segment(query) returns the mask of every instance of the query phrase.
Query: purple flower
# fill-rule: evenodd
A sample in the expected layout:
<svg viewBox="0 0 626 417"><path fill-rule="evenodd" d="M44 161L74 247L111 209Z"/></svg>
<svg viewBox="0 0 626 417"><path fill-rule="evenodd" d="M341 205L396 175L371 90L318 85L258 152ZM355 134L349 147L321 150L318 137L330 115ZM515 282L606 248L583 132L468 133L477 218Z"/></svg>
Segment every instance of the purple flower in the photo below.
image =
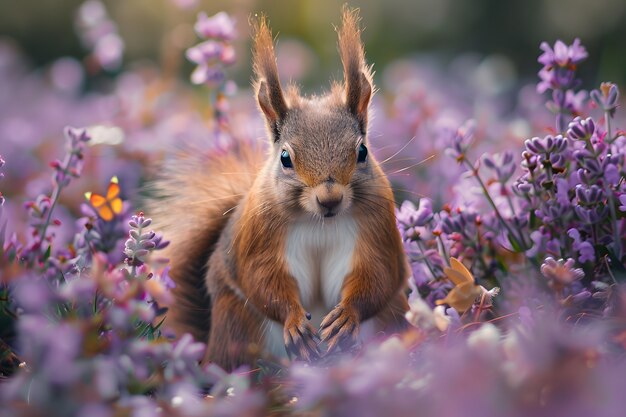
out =
<svg viewBox="0 0 626 417"><path fill-rule="evenodd" d="M551 67L558 66L562 67L575 66L588 57L588 53L577 37L572 44L568 46L560 40L557 40L554 46L554 50L547 42L541 42L540 49L544 51L538 59L538 62L547 67Z"/></svg>
<svg viewBox="0 0 626 417"><path fill-rule="evenodd" d="M559 240L551 235L547 229L543 225L537 230L531 232L530 237L532 244L531 248L526 251L526 255L530 257L538 256L538 255L546 253L554 254L558 254L560 250L560 244Z"/></svg>
<svg viewBox="0 0 626 417"><path fill-rule="evenodd" d="M595 205L601 202L605 197L603 190L598 186L594 184L588 187L578 184L575 190L576 196L580 205Z"/></svg>
<svg viewBox="0 0 626 417"><path fill-rule="evenodd" d="M560 222L564 221L566 217L570 212L571 210L569 202L564 205L556 200L547 200L535 211L535 215L542 220L543 224L551 224L556 222Z"/></svg>
<svg viewBox="0 0 626 417"><path fill-rule="evenodd" d="M226 41L232 41L235 37L236 34L235 29L235 21L225 12L220 12L209 18L205 12L199 12L194 28L199 37L207 39L210 38L214 38Z"/></svg>
<svg viewBox="0 0 626 417"><path fill-rule="evenodd" d="M504 184L511 178L516 168L513 152L509 151L505 151L507 152L491 155L483 155L483 161L486 167L494 171L495 171L498 181Z"/></svg>
<svg viewBox="0 0 626 417"><path fill-rule="evenodd" d="M573 239L573 245L574 249L579 253L578 262L580 263L591 262L595 261L595 251L592 244L588 241L583 239L580 234L580 231L574 228L570 228L567 233L570 238Z"/></svg>
<svg viewBox="0 0 626 417"><path fill-rule="evenodd" d="M231 65L235 62L236 58L235 50L231 43L235 35L234 22L226 13L221 12L211 18L207 17L205 13L201 12L198 16L198 20L195 27L196 31L200 37L207 40L186 50L186 57L197 65L191 76L191 82L198 85L205 84L211 87L220 87L224 86L226 79L223 67Z"/></svg>
<svg viewBox="0 0 626 417"><path fill-rule="evenodd" d="M612 118L619 103L619 91L617 85L610 83L602 83L600 90L593 90L590 94L595 103L604 111L609 113Z"/></svg>
<svg viewBox="0 0 626 417"><path fill-rule="evenodd" d="M107 70L115 70L121 66L125 45L122 39L117 33L111 33L101 38L96 44L93 50L93 55L103 68Z"/></svg>
<svg viewBox="0 0 626 417"><path fill-rule="evenodd" d="M553 49L544 41L540 47L544 52L537 61L544 65L538 74L540 79L536 89L540 94L552 89L552 100L547 102L546 106L556 115L556 126L558 132L564 132L567 128L569 114L575 116L580 113L587 95L584 91L577 92L573 91L582 83L576 77L576 65L587 57L587 52L577 38L572 45L568 46L559 40L555 44Z"/></svg>
<svg viewBox="0 0 626 417"><path fill-rule="evenodd" d="M199 2L199 0L170 0L170 2L181 9L185 10L192 9L198 6Z"/></svg>
<svg viewBox="0 0 626 417"><path fill-rule="evenodd" d="M405 229L424 226L433 218L432 208L432 204L429 198L423 198L418 201L418 207L416 208L412 201L404 201L400 208L396 212L396 218Z"/></svg>
<svg viewBox="0 0 626 417"><path fill-rule="evenodd" d="M188 49L186 52L186 57L191 61L199 65L206 64L210 62L219 60L222 56L224 48L224 44L223 43L211 40L208 40Z"/></svg>
<svg viewBox="0 0 626 417"><path fill-rule="evenodd" d="M556 200L562 207L567 207L571 205L569 194L570 188L567 180L563 178L558 178L556 181Z"/></svg>
<svg viewBox="0 0 626 417"><path fill-rule="evenodd" d="M170 243L167 241L163 241L162 236L157 234L151 230L145 233L144 229L150 226L152 222L150 218L145 218L142 211L139 214L131 216L131 220L128 223L130 227L129 238L126 242L124 252L126 255L126 263L133 268L133 272L136 267L143 265L146 257L151 251L165 248Z"/></svg>
<svg viewBox="0 0 626 417"><path fill-rule="evenodd" d="M577 116L568 126L567 135L570 139L577 140L581 140L585 141L590 139L593 135L595 131L595 124L592 118L583 119Z"/></svg>
<svg viewBox="0 0 626 417"><path fill-rule="evenodd" d="M469 147L473 140L476 124L474 120L468 120L459 128L450 134L446 141L448 143L445 151L447 155L455 159L459 162L462 162Z"/></svg>
<svg viewBox="0 0 626 417"><path fill-rule="evenodd" d="M568 258L567 260L559 259L558 261L551 257L547 257L541 266L540 270L544 277L564 285L568 285L580 279L584 276L583 270L579 268L573 268L575 263L574 259Z"/></svg>
<svg viewBox="0 0 626 417"><path fill-rule="evenodd" d="M587 208L577 205L573 207L578 217L584 224L591 225L599 223L607 217L609 210L607 206L601 207L597 206L592 208Z"/></svg>
<svg viewBox="0 0 626 417"><path fill-rule="evenodd" d="M209 86L214 87L221 85L225 81L226 77L222 69L218 67L213 67L206 65L198 65L192 74L191 79L192 83L198 85L205 84Z"/></svg>
<svg viewBox="0 0 626 417"><path fill-rule="evenodd" d="M92 58L105 70L116 70L121 65L123 53L125 48L124 42L117 32L117 26L109 17L102 2L98 0L88 0L82 4L77 13L76 20L76 25L78 33L85 48L90 49Z"/></svg>
<svg viewBox="0 0 626 417"><path fill-rule="evenodd" d="M619 196L619 201L620 203L619 210L623 212L626 212L626 194L623 194Z"/></svg>

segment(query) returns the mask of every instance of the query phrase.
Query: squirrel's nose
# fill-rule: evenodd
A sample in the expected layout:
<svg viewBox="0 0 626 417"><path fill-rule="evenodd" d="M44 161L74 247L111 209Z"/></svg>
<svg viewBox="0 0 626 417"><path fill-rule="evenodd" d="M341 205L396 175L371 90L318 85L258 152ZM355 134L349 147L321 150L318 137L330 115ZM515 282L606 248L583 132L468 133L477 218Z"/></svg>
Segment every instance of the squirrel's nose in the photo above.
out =
<svg viewBox="0 0 626 417"><path fill-rule="evenodd" d="M343 195L342 194L339 198L335 197L333 197L326 199L320 200L319 197L316 197L318 203L321 207L325 208L330 211L331 211L335 208L341 203L343 199Z"/></svg>

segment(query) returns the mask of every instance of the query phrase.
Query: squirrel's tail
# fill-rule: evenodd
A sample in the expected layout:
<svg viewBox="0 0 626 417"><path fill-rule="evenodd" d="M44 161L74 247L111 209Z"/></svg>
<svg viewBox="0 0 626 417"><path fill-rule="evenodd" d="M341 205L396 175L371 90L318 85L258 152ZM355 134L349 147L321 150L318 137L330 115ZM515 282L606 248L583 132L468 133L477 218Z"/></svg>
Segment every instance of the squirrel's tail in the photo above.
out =
<svg viewBox="0 0 626 417"><path fill-rule="evenodd" d="M148 203L150 215L154 222L154 229L161 231L170 244L163 254L170 259L170 276L177 286L173 290L174 300L167 313L166 326L171 329L179 336L187 332L192 334L197 340L207 342L210 328L211 303L205 280L208 260L231 213L251 187L264 159L264 152L253 145L239 145L228 151L212 151L205 153L188 150L180 151L172 160L165 163L159 176L149 187L155 197Z"/></svg>

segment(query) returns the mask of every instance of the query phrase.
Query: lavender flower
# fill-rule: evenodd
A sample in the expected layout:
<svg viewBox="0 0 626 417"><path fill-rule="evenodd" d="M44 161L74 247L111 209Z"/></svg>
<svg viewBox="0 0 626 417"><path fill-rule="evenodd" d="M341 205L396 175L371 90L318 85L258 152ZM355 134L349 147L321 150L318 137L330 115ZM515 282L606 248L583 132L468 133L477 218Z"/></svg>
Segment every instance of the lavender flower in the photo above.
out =
<svg viewBox="0 0 626 417"><path fill-rule="evenodd" d="M511 178L516 168L513 152L508 151L503 153L490 156L491 155L483 155L483 161L486 167L495 172L497 180L502 184L506 184Z"/></svg>
<svg viewBox="0 0 626 417"><path fill-rule="evenodd" d="M199 0L170 0L170 2L181 9L185 10L192 9L198 6Z"/></svg>
<svg viewBox="0 0 626 417"><path fill-rule="evenodd" d="M607 83L602 83L600 90L594 90L590 93L591 97L594 101L602 110L610 115L610 117L614 117L614 115L619 103L619 91L617 85L609 82Z"/></svg>
<svg viewBox="0 0 626 417"><path fill-rule="evenodd" d="M578 260L579 263L591 262L595 262L595 250L591 242L587 240L582 238L579 230L575 228L572 228L567 231L569 237L573 240L573 249L579 253Z"/></svg>
<svg viewBox="0 0 626 417"><path fill-rule="evenodd" d="M549 90L553 90L552 100L547 103L548 108L557 114L557 132L564 132L567 127L567 116L579 114L586 96L586 92L573 92L580 84L580 80L576 78L575 67L588 56L586 50L581 44L579 39L575 39L572 45L567 45L558 39L553 48L544 41L540 46L544 53L537 60L544 66L539 72L540 82L537 86L537 92L543 93Z"/></svg>
<svg viewBox="0 0 626 417"><path fill-rule="evenodd" d="M419 199L417 208L411 201L404 201L400 208L396 210L396 217L403 233L407 238L419 238L420 233L420 229L427 225L433 219L432 204L429 199Z"/></svg>
<svg viewBox="0 0 626 417"><path fill-rule="evenodd" d="M236 35L235 22L226 12L220 12L209 18L205 12L199 12L194 28L199 37L206 39L215 38L224 41L230 41L234 40Z"/></svg>
<svg viewBox="0 0 626 417"><path fill-rule="evenodd" d="M564 42L557 40L553 48L546 42L541 42L540 49L544 51L537 60L547 68L576 66L577 65L588 57L587 51L586 50L577 37L572 45L568 46Z"/></svg>
<svg viewBox="0 0 626 417"><path fill-rule="evenodd" d="M584 276L583 270L579 268L573 268L575 261L570 258L566 260L560 259L558 261L551 257L547 257L541 267L541 273L548 279L563 285L568 285L580 279Z"/></svg>
<svg viewBox="0 0 626 417"><path fill-rule="evenodd" d="M124 252L126 255L126 264L132 267L131 275L134 275L136 268L143 265L146 257L151 251L164 248L170 243L163 240L162 236L157 234L153 231L144 232L144 229L150 226L152 220L144 217L143 211L135 215L131 216L131 220L128 223L130 227L129 238L126 242Z"/></svg>
<svg viewBox="0 0 626 417"><path fill-rule="evenodd" d="M76 27L82 42L85 47L91 51L91 55L95 62L102 68L110 71L118 69L121 64L123 54L125 47L124 42L117 32L116 24L110 19L102 2L98 0L87 0L81 6L78 11L76 19Z"/></svg>
<svg viewBox="0 0 626 417"><path fill-rule="evenodd" d="M623 212L626 212L626 194L623 194L619 196L619 201L620 203L619 210Z"/></svg>
<svg viewBox="0 0 626 417"><path fill-rule="evenodd" d="M198 36L207 40L190 48L185 52L188 59L197 65L191 76L191 81L195 84L204 84L214 87L222 87L225 81L225 75L223 67L231 65L235 62L236 57L234 48L231 42L235 39L235 28L234 21L225 12L221 12L209 18L204 12L200 12L194 28Z"/></svg>
<svg viewBox="0 0 626 417"><path fill-rule="evenodd" d="M36 262L42 265L47 261L50 254L51 246L50 246L53 236L48 234L49 225L60 226L60 221L52 219L53 212L59 200L62 191L70 182L71 178L78 178L82 171L85 143L91 140L85 130L68 127L65 130L67 152L63 161L53 161L50 165L55 171L53 178L53 190L51 196L41 195L34 201L30 201L25 204L31 218L32 238L31 242L25 247L20 255L25 262L31 264Z"/></svg>
<svg viewBox="0 0 626 417"><path fill-rule="evenodd" d="M570 139L575 140L579 140L586 141L590 140L595 132L595 124L592 118L583 119L577 116L568 126L567 135Z"/></svg>

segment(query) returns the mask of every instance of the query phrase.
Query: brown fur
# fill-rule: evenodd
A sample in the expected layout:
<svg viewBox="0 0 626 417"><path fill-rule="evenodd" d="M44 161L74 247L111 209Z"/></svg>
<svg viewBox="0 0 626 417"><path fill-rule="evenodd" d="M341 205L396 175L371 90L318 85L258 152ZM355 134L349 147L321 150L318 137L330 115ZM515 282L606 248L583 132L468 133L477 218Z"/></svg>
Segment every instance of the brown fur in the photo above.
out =
<svg viewBox="0 0 626 417"><path fill-rule="evenodd" d="M158 197L152 201L148 210L154 221L153 226L156 230L162 231L171 243L162 253L170 260L170 275L177 285L173 292L176 302L169 308L167 324L180 335L189 331L197 340L206 340L209 332L211 307L204 280L207 268L206 263L232 211L250 188L264 159L263 152L253 148L238 148L226 154L214 153L204 154L196 150L183 150L171 163L165 164L165 170L154 184Z"/></svg>
<svg viewBox="0 0 626 417"><path fill-rule="evenodd" d="M226 155L197 164L178 163L155 185L168 191L170 195L153 216L162 219L158 225L172 241L169 251L172 261L172 276L177 285L170 323L179 331L189 331L201 340L208 340L206 359L229 369L254 362L264 341L263 326L268 319L282 324L287 351L299 358L313 360L320 356L317 331L308 323L296 280L290 274L285 252L287 237L294 220L305 217L320 222L329 221L324 216L352 216L359 229L350 271L344 280L339 303L322 321L319 334L330 350L352 343L362 321L375 317L388 332L400 328L405 324L403 316L408 307L404 292L409 269L395 221L393 197L388 180L371 154L366 161L357 162L360 142L367 146L367 112L374 88L370 69L365 63L356 11L345 9L339 36L339 48L345 71L344 86L333 86L329 95L308 98L299 96L293 87L286 96L280 84L271 33L263 17L256 25L254 53L255 85L259 106L267 122L270 150L263 167L257 171L258 152L239 151L239 155ZM294 169L282 167L280 154L288 151ZM332 209L320 204L332 200L341 202ZM225 175L239 170L242 175Z"/></svg>

